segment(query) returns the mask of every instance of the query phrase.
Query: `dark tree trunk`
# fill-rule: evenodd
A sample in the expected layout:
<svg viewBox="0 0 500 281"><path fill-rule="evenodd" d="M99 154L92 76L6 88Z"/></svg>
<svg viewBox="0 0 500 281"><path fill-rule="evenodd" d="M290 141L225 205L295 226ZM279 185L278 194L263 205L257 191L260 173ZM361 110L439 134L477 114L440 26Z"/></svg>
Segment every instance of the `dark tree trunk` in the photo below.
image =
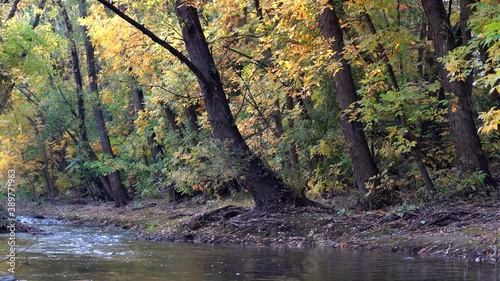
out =
<svg viewBox="0 0 500 281"><path fill-rule="evenodd" d="M118 170L107 175L112 196L116 207L122 206L127 204L130 199L124 187L122 186L120 178L120 173ZM111 144L107 130L103 113L104 112L100 109L96 107L93 110L93 112L99 133L102 150L104 155L108 155L109 157L113 158L115 157L112 148Z"/></svg>
<svg viewBox="0 0 500 281"><path fill-rule="evenodd" d="M94 48L90 41L86 28L82 26L84 34L84 43L86 52L87 68L89 83L89 87L90 91L93 95L98 96L98 86L97 67ZM99 133L102 150L104 154L112 158L114 158L111 144L106 126L103 112L99 105L94 105L93 112ZM108 174L109 184L115 205L117 207L127 204L130 198L125 189L121 183L119 170ZM86 13L85 0L80 0L79 3L80 13L80 17L86 17Z"/></svg>
<svg viewBox="0 0 500 281"><path fill-rule="evenodd" d="M344 45L343 36L335 10L328 8L324 9L319 18L320 24L323 34L327 40L331 40L330 48L335 52L334 56L334 60L340 63L342 68L334 75L334 80L340 109L343 111L348 110L357 100L355 85L351 69L348 62L342 57ZM349 114L342 113L340 118L343 133L350 146L349 151L355 180L358 187L361 191L365 192L367 183L372 184L376 184L375 179L379 172L370 150L361 124L355 121L349 121Z"/></svg>
<svg viewBox="0 0 500 281"><path fill-rule="evenodd" d="M199 132L200 128L198 124L198 118L196 110L196 106L191 104L186 107L184 112L188 122L189 128L191 131L195 132Z"/></svg>
<svg viewBox="0 0 500 281"><path fill-rule="evenodd" d="M12 4L12 6L7 18L7 20L8 20L12 19L15 15L15 14L17 11L18 5L20 1L21 0L15 0Z"/></svg>
<svg viewBox="0 0 500 281"><path fill-rule="evenodd" d="M34 28L39 25L39 24L41 17L42 13L36 13L34 21L32 24L33 29ZM40 0L38 8L41 11L43 11L46 3L46 0Z"/></svg>
<svg viewBox="0 0 500 281"><path fill-rule="evenodd" d="M283 157L284 163L285 172L290 181L292 181L295 172L294 171L298 164L298 159L297 146L294 140L290 142L288 149L288 157ZM274 110L271 116L274 122L275 126L275 134L277 138L281 138L284 132L283 121L283 115L281 112L280 105L278 97L274 103ZM287 94L285 101L285 108L290 111L294 109L294 102L293 97ZM289 131L294 127L294 121L292 117L288 115L287 120L287 125Z"/></svg>
<svg viewBox="0 0 500 281"><path fill-rule="evenodd" d="M441 62L439 72L443 87L445 91L453 94L454 98L450 100L448 111L448 116L451 127L452 135L456 153L458 165L462 172L468 175L476 171L481 171L486 175L484 183L488 185L497 186L496 182L492 177L488 166L488 162L482 150L480 139L477 133L477 129L473 119L474 114L471 102L472 79L466 79L466 81L452 81L443 64ZM432 39L434 42L435 52L438 57L444 57L451 51L457 47L455 41L443 2L440 0L421 0L428 22Z"/></svg>
<svg viewBox="0 0 500 281"><path fill-rule="evenodd" d="M296 141L291 141L291 142L288 149L290 160L291 168L290 166L291 171L294 171L298 164L298 159L297 146L295 142ZM290 113L294 108L294 100L292 96L288 95L286 97L286 108ZM292 117L288 115L287 120L287 125L289 130L293 129L294 125L294 121Z"/></svg>
<svg viewBox="0 0 500 281"><path fill-rule="evenodd" d="M280 103L279 98L276 98L274 102L274 109L272 114L271 117L273 119L275 126L276 130L275 128L276 136L280 139L284 131L282 120L282 116L280 107Z"/></svg>
<svg viewBox="0 0 500 281"><path fill-rule="evenodd" d="M170 108L167 104L163 104L163 109L166 117L169 124L170 129L178 133L179 137L181 137L182 139L183 135L182 132L180 128L177 124L176 119L176 115Z"/></svg>
<svg viewBox="0 0 500 281"><path fill-rule="evenodd" d="M235 152L240 154L242 161L248 159L248 167L242 182L246 189L252 194L257 208L268 209L272 210L284 205L305 205L311 202L300 196L295 195L271 169L265 164L263 160L254 154L247 145L236 126L233 116L230 110L220 77L207 43L199 19L197 9L182 1L175 1L176 9L183 36L190 59L202 76L197 75L208 116L212 129L213 137L226 144Z"/></svg>
<svg viewBox="0 0 500 281"><path fill-rule="evenodd" d="M86 114L84 98L83 79L78 52L76 46L74 30L69 18L67 11L63 3L60 0L56 2L60 9L60 14L66 28L66 37L68 41L68 45L71 58L71 65L76 86L78 118L79 120L78 127L79 130L78 135L78 142L82 152L88 160L93 161L97 160L97 156L91 147L89 141L86 126ZM85 175L93 186L93 184L98 186L99 190L104 193L104 196L109 199L112 199L111 192L109 185L109 181L106 177L101 175L98 180L95 175Z"/></svg>
<svg viewBox="0 0 500 281"><path fill-rule="evenodd" d="M44 147L43 150L42 154L44 163L43 162L42 172L48 188L49 193L49 197L52 198L56 195L56 190L55 186L49 167L49 161L46 150Z"/></svg>
<svg viewBox="0 0 500 281"><path fill-rule="evenodd" d="M147 134L147 140L153 159L155 163L159 163L158 162L163 154L163 150L161 146L155 140L156 136L154 132L150 133L152 134ZM134 106L137 114L138 113L144 110L144 95L141 89L136 88L138 87L133 87L132 90L132 94L134 102Z"/></svg>

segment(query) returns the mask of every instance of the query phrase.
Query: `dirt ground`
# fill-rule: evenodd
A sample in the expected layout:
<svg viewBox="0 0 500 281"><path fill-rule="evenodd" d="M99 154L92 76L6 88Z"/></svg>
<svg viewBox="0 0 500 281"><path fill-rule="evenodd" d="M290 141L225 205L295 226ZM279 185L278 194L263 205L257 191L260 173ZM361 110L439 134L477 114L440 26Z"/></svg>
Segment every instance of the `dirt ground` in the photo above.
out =
<svg viewBox="0 0 500 281"><path fill-rule="evenodd" d="M334 208L321 208L317 207L295 208L272 214L260 214L251 219L242 220L240 215L251 209L252 202L248 200L230 200L210 201L205 204L197 203L192 201L173 204L159 199L136 201L125 207L115 208L112 203L57 202L40 204L23 204L20 209L24 215L34 215L67 220L78 224L125 228L136 232L137 239L164 241L206 243L227 243L268 245L279 244L295 247L320 246L399 252L448 258L459 259L465 262L482 262L497 265L500 257L500 200L496 198L476 198L465 202L443 202L438 205L421 206L405 205L377 211L359 211Z"/></svg>

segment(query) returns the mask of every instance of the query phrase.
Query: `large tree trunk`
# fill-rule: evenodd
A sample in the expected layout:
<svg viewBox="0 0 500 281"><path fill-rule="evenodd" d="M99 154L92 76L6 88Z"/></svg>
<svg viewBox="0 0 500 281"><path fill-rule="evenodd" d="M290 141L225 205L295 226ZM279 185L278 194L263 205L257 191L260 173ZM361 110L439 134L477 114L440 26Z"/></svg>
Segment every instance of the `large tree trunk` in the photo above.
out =
<svg viewBox="0 0 500 281"><path fill-rule="evenodd" d="M339 105L342 111L350 110L350 108L357 100L355 85L350 66L347 61L342 57L344 45L343 36L336 13L332 8L325 8L319 18L321 30L326 39L331 41L330 47L334 53L334 60L341 64L341 69L334 74L334 79ZM353 121L349 121L349 114L342 113L340 117L341 121L342 130L346 139L349 143L349 151L355 180L359 189L365 193L367 184L376 184L375 179L379 172L373 157L370 152L362 126L359 122Z"/></svg>
<svg viewBox="0 0 500 281"><path fill-rule="evenodd" d="M284 205L307 205L310 201L293 193L273 171L266 165L262 159L255 155L247 145L235 124L221 80L201 27L197 9L182 1L175 1L176 9L187 51L192 62L202 75L198 80L214 138L227 145L236 153L241 154L241 161L248 161L248 167L242 182L246 189L252 194L257 208L268 209L272 210Z"/></svg>
<svg viewBox="0 0 500 281"><path fill-rule="evenodd" d="M107 175L109 181L109 185L111 189L112 196L116 207L122 206L127 204L130 199L124 187L122 186L120 178L120 171L115 171ZM109 157L114 158L115 156L112 150L112 147L107 130L104 117L103 112L100 108L94 107L93 112L97 125L99 133L102 150L104 155L108 155Z"/></svg>
<svg viewBox="0 0 500 281"><path fill-rule="evenodd" d="M89 87L90 91L93 95L98 96L98 83L97 68L94 48L90 41L86 28L82 26L84 34L84 43L86 52L87 68L89 83ZM104 154L112 158L115 157L113 153L112 148L105 121L103 111L100 107L100 105L94 105L93 112L99 133L102 150ZM114 202L116 207L126 205L130 199L129 195L121 183L119 170L108 174L109 184ZM86 17L86 13L85 0L79 0L80 17Z"/></svg>
<svg viewBox="0 0 500 281"><path fill-rule="evenodd" d="M474 114L471 102L472 80L468 78L464 81L452 80L442 63L440 63L440 77L442 81L442 86L446 92L454 94L450 100L448 111L448 116L451 127L452 135L456 153L458 166L465 175L469 175L476 171L481 171L486 175L484 183L488 185L497 186L496 182L492 177L488 166L488 162L482 150L480 139L477 133L477 129L473 119ZM457 47L455 38L452 32L445 8L442 0L422 0L422 4L427 18L437 57L444 57L451 51ZM465 22L468 18L464 15L461 20ZM462 11L462 13L468 13L468 11Z"/></svg>

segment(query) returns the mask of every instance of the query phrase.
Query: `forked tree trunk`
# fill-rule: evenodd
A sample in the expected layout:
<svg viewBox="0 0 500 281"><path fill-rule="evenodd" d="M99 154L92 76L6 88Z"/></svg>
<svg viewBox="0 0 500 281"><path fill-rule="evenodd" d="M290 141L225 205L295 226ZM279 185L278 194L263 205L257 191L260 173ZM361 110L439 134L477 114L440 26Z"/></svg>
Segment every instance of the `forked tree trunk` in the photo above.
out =
<svg viewBox="0 0 500 281"><path fill-rule="evenodd" d="M97 67L94 48L90 41L89 36L85 27L82 27L84 35L84 43L86 52L87 68L89 83L89 90L93 95L98 96L98 84ZM103 111L100 107L100 105L93 105L93 112L99 133L101 146L104 154L112 158L115 158L112 148L104 117ZM116 207L126 205L130 199L129 195L121 183L119 171L115 171L107 175L109 180L109 184L114 202ZM79 0L80 17L86 17L86 13L85 0Z"/></svg>
<svg viewBox="0 0 500 281"><path fill-rule="evenodd" d="M450 124L459 168L465 175L469 175L474 172L481 171L486 175L484 182L486 185L497 186L496 182L492 177L488 166L488 162L483 152L480 140L474 120L473 108L471 103L472 85L472 79L460 80L452 80L443 63L440 63L440 67L439 72L443 87L445 91L452 94L449 104L448 111L448 117ZM444 57L451 51L457 47L455 38L452 32L450 23L442 0L422 0L422 4L427 18L437 57ZM460 19L465 22L468 18L464 16ZM468 11L462 11L462 13L468 13Z"/></svg>
<svg viewBox="0 0 500 281"><path fill-rule="evenodd" d="M86 126L86 112L84 99L83 80L80 61L76 46L74 30L69 18L67 11L62 1L59 0L56 2L60 9L60 14L66 28L66 34L71 60L71 65L76 86L78 120L78 140L79 148L86 158L91 161L96 161L97 157L89 142ZM112 200L112 193L109 184L109 179L103 175L99 175L99 181L95 175L85 175L92 184L96 184L101 192L103 192L105 197Z"/></svg>
<svg viewBox="0 0 500 281"><path fill-rule="evenodd" d="M205 79L198 79L203 99L212 129L213 137L229 147L234 152L241 155L241 161L248 161L247 170L242 181L245 188L252 194L257 208L268 209L275 209L285 205L306 205L311 202L303 197L297 195L266 165L264 161L253 153L244 140L234 121L222 83L220 76L207 43L200 23L197 9L182 1L176 1L175 6L189 58Z"/></svg>
<svg viewBox="0 0 500 281"><path fill-rule="evenodd" d="M356 88L350 66L347 61L342 57L344 45L343 36L336 13L332 8L325 8L319 17L320 25L324 36L327 40L331 40L330 47L334 53L333 58L335 62L340 63L341 68L334 75L334 80L340 109L347 112L357 100ZM373 157L369 149L362 125L358 122L354 121L349 121L349 114L343 112L340 117L342 130L346 139L349 143L349 151L355 180L358 187L361 191L366 192L367 184L377 184L375 179L379 172Z"/></svg>
<svg viewBox="0 0 500 281"><path fill-rule="evenodd" d="M112 150L112 147L107 130L104 117L103 112L100 108L94 107L93 112L99 133L102 150L104 155L114 158L115 156ZM114 202L116 207L122 206L127 204L130 199L124 187L122 186L120 178L120 171L115 171L107 175L107 177L109 180L109 184Z"/></svg>

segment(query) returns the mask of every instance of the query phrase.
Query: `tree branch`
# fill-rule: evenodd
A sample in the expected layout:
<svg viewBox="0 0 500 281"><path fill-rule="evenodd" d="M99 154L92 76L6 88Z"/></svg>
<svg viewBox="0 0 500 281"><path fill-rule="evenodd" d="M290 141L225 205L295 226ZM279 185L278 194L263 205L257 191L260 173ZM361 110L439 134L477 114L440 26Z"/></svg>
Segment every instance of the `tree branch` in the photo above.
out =
<svg viewBox="0 0 500 281"><path fill-rule="evenodd" d="M206 85L209 84L208 80L198 68L182 53L167 42L161 39L150 30L143 25L139 23L122 12L119 9L109 2L105 0L96 0L112 11L117 15L136 28L153 41L163 47L188 67L199 80Z"/></svg>

